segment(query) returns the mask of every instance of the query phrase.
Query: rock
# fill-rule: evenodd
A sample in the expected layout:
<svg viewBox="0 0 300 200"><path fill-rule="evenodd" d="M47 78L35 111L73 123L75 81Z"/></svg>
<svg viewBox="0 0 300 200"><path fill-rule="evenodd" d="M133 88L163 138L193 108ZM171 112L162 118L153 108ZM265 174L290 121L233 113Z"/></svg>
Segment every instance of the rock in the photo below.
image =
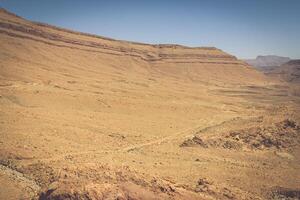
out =
<svg viewBox="0 0 300 200"><path fill-rule="evenodd" d="M183 142L183 143L179 146L184 147L199 146L204 148L208 148L208 145L200 138L196 136L195 136L191 139L189 139Z"/></svg>

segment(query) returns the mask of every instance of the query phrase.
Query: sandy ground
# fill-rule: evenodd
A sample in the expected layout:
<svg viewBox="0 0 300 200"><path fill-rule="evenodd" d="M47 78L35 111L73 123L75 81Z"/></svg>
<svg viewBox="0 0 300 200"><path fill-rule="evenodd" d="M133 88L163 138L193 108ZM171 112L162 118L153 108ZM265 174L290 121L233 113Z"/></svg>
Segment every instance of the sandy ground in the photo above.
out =
<svg viewBox="0 0 300 200"><path fill-rule="evenodd" d="M264 199L299 199L300 194L299 106L300 98L287 83L272 80L236 59L217 49L188 48L177 46L157 47L148 45L109 40L35 24L1 11L0 42L0 165L0 199Z"/></svg>

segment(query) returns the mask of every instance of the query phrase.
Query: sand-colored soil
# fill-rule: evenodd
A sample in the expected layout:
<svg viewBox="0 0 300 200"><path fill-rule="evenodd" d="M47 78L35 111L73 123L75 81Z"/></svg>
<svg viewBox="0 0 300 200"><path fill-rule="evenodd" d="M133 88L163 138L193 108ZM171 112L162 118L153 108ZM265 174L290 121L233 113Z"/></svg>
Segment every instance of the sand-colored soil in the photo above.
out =
<svg viewBox="0 0 300 200"><path fill-rule="evenodd" d="M272 79L257 71L247 64L216 48L192 48L176 45L151 45L120 41L84 34L25 20L1 9L0 17L0 199L265 199L300 199L300 128L300 100L289 84L281 80Z"/></svg>

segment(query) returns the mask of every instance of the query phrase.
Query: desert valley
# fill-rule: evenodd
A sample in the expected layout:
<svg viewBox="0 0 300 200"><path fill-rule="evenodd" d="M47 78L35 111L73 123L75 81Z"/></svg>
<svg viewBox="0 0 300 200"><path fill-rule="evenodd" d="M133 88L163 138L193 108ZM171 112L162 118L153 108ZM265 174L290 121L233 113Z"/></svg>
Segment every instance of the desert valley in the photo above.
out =
<svg viewBox="0 0 300 200"><path fill-rule="evenodd" d="M38 199L42 200L79 199L95 200L108 199L128 200L149 199L238 199L300 199L300 73L299 60L292 60L264 73L243 61L215 47L191 47L169 44L147 44L117 40L74 31L24 19L1 8L0 16L0 199Z"/></svg>

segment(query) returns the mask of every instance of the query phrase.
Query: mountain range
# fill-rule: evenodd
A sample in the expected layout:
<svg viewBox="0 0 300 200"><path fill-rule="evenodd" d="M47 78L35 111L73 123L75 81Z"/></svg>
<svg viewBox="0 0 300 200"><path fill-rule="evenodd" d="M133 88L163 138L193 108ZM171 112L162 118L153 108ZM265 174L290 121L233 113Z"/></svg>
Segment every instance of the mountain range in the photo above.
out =
<svg viewBox="0 0 300 200"><path fill-rule="evenodd" d="M246 59L245 62L246 62L250 65L255 67L260 70L266 70L271 69L274 67L276 67L288 62L288 61L292 60L288 57L285 57L273 55L268 55L266 56L257 56L256 59Z"/></svg>

